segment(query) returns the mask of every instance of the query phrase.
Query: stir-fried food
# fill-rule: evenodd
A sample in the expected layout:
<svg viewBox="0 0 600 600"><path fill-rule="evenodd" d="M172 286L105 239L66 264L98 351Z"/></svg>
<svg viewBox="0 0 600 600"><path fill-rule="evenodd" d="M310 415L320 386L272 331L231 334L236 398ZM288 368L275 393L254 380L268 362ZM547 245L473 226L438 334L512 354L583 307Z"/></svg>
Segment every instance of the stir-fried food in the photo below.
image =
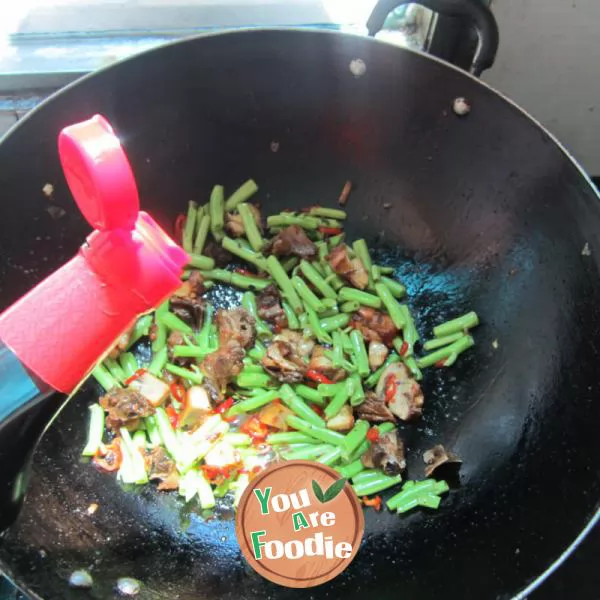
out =
<svg viewBox="0 0 600 600"><path fill-rule="evenodd" d="M85 453L100 470L116 473L122 483L143 485L155 481L160 491L176 490L188 503L195 499L205 510L215 506L216 499L231 493L236 503L253 476L272 462L306 458L331 466L350 481L366 507L382 508L381 492L404 484L403 489L387 501L388 508L402 512L410 508L410 489L431 489L438 495L448 490L444 481L402 482L407 462L402 431L426 409L422 368L451 366L474 342L468 330L479 322L475 312L436 326L433 338L423 344L402 283L395 279L393 268L375 264L363 239L347 245L343 228L345 211L314 206L302 212L285 212L262 219L259 208L247 201L257 186L247 184L225 201L222 188L217 185L207 206L191 204L181 240L192 261L177 292L151 315L143 315L132 329L124 334L93 373L105 391L90 409L91 419ZM458 466L461 460L439 444L424 454L425 475L439 477L449 466ZM240 307L222 308L211 301L210 290L224 285L244 291Z"/></svg>

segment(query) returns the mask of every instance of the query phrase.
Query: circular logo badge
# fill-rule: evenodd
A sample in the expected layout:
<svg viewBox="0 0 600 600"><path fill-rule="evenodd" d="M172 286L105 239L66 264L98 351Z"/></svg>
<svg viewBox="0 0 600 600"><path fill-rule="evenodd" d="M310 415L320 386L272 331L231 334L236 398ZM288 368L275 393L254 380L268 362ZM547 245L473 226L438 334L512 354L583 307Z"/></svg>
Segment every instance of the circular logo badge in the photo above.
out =
<svg viewBox="0 0 600 600"><path fill-rule="evenodd" d="M272 466L253 479L242 496L236 516L236 534L243 553L250 564L259 574L275 583L289 587L304 588L318 585L330 580L343 571L355 557L364 532L364 519L360 502L349 484L333 469L318 463L307 461L290 461Z"/></svg>

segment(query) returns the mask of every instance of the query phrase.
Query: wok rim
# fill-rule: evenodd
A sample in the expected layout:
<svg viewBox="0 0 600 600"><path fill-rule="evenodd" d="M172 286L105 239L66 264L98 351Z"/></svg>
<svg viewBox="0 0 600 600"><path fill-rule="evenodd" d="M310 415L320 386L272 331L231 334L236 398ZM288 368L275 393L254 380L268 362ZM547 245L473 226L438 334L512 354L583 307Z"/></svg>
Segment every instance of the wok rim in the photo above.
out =
<svg viewBox="0 0 600 600"><path fill-rule="evenodd" d="M272 26L274 27L243 27L225 30L203 32L180 39L170 41L155 47L143 51L86 74L55 91L25 115L0 137L0 145L16 132L26 122L50 102L91 78L118 67L122 64L151 54L172 46L189 43L194 43L201 39L218 36L258 34L266 32L288 32L326 35L349 39L353 38L361 42L385 45L401 52L408 52L440 64L451 69L475 83L486 88L519 112L552 141L577 170L600 203L600 191L593 182L590 176L580 163L560 140L537 119L515 101L485 81L451 63L423 51L356 33L320 28L316 26L296 27ZM572 555L600 521L600 499L598 499L594 513L574 539L549 566L518 592L512 596L512 600L524 600L550 578ZM0 574L5 576L16 588L34 600L45 600L26 585L17 583L10 574L4 561L0 559Z"/></svg>

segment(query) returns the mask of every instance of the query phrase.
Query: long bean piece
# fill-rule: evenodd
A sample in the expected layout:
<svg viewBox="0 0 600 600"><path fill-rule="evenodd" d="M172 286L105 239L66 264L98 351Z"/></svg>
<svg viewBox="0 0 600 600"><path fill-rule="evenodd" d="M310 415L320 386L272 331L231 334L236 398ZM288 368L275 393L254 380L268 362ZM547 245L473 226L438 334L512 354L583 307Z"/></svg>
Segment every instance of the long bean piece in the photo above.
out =
<svg viewBox="0 0 600 600"><path fill-rule="evenodd" d="M365 347L363 335L357 330L353 330L350 334L350 340L352 344L354 362L361 377L365 377L369 375L370 371L367 352Z"/></svg>
<svg viewBox="0 0 600 600"><path fill-rule="evenodd" d="M225 203L225 208L228 212L234 210L239 204L247 201L251 196L255 194L258 189L258 187L254 180L250 179L245 182L229 197Z"/></svg>
<svg viewBox="0 0 600 600"><path fill-rule="evenodd" d="M325 423L323 419L306 404L294 391L289 384L285 384L279 389L279 394L282 401L286 406L305 421L317 427L325 427Z"/></svg>
<svg viewBox="0 0 600 600"><path fill-rule="evenodd" d="M88 429L88 435L86 445L81 455L90 457L96 454L101 444L104 431L105 417L104 409L98 404L96 403L89 406L90 418Z"/></svg>
<svg viewBox="0 0 600 600"><path fill-rule="evenodd" d="M383 299L367 292L348 287L344 287L338 291L340 301L353 301L357 302L361 305L363 305L378 309L381 308Z"/></svg>
<svg viewBox="0 0 600 600"><path fill-rule="evenodd" d="M447 363L448 359L452 359L453 355L455 360L458 355L474 345L474 340L470 335L466 335L451 344L421 358L417 359L417 363L418 367L423 368L439 363L443 364L440 366L449 366Z"/></svg>
<svg viewBox="0 0 600 600"><path fill-rule="evenodd" d="M193 249L193 241L196 228L197 214L197 204L193 201L189 201L188 210L182 237L182 246L186 252L191 253Z"/></svg>
<svg viewBox="0 0 600 600"><path fill-rule="evenodd" d="M434 337L444 337L458 332L465 331L480 324L478 316L475 312L471 311L471 312L437 326L434 329Z"/></svg>
<svg viewBox="0 0 600 600"><path fill-rule="evenodd" d="M322 427L320 427L292 415L287 417L286 421L289 426L297 430L315 438L323 442L339 446L343 444L345 437L338 433Z"/></svg>
<svg viewBox="0 0 600 600"><path fill-rule="evenodd" d="M423 347L424 350L428 351L437 349L452 343L456 341L466 334L462 332L458 332L446 336L432 339L424 342Z"/></svg>
<svg viewBox="0 0 600 600"><path fill-rule="evenodd" d="M359 496L369 495L378 493L401 483L402 479L401 475L389 476L382 474L380 476L369 481L367 481L361 484L355 483L353 486L355 493Z"/></svg>
<svg viewBox="0 0 600 600"><path fill-rule="evenodd" d="M202 216L199 221L196 237L193 246L193 254L202 254L207 238L210 227L210 217L208 214Z"/></svg>
<svg viewBox="0 0 600 600"><path fill-rule="evenodd" d="M381 276L380 280L389 290L392 295L396 298L399 299L403 298L406 294L406 288L399 282L391 278L385 276Z"/></svg>
<svg viewBox="0 0 600 600"><path fill-rule="evenodd" d="M336 416L340 411L344 405L348 400L350 395L350 391L348 381L347 379L340 387L339 389L327 406L325 407L324 411L324 415L328 420Z"/></svg>
<svg viewBox="0 0 600 600"><path fill-rule="evenodd" d="M169 372L180 377L189 381L194 384L202 384L204 378L202 374L174 365L170 363L166 363L165 367Z"/></svg>
<svg viewBox="0 0 600 600"><path fill-rule="evenodd" d="M394 324L397 328L402 329L405 325L405 318L401 306L394 297L388 288L384 283L379 282L374 285L376 291L388 312Z"/></svg>
<svg viewBox="0 0 600 600"><path fill-rule="evenodd" d="M333 300L337 300L337 293L318 272L313 265L304 260L300 264L300 268L303 274L306 278L325 298L329 298Z"/></svg>
<svg viewBox="0 0 600 600"><path fill-rule="evenodd" d="M263 391L263 392L245 400L236 403L227 411L226 416L231 417L243 413L251 412L275 400L279 396L278 391L275 390Z"/></svg>
<svg viewBox="0 0 600 600"><path fill-rule="evenodd" d="M249 250L243 247L236 241L226 236L222 240L223 249L224 248L233 254L254 265L265 272L267 268L267 264L263 256L251 250Z"/></svg>
<svg viewBox="0 0 600 600"><path fill-rule="evenodd" d="M303 312L303 306L301 301L287 274L283 269L277 258L273 254L267 258L267 267L273 278L279 286L290 305L297 314Z"/></svg>
<svg viewBox="0 0 600 600"><path fill-rule="evenodd" d="M209 204L211 233L216 240L220 242L224 235L224 190L222 185L215 185L211 193Z"/></svg>
<svg viewBox="0 0 600 600"><path fill-rule="evenodd" d="M264 245L264 241L258 227L253 213L249 205L244 203L241 203L237 205L238 212L241 217L247 239L255 252L261 252Z"/></svg>
<svg viewBox="0 0 600 600"><path fill-rule="evenodd" d="M324 312L326 309L322 301L318 298L301 278L297 276L292 276L291 282L296 291L304 303L311 307L315 312L320 313Z"/></svg>

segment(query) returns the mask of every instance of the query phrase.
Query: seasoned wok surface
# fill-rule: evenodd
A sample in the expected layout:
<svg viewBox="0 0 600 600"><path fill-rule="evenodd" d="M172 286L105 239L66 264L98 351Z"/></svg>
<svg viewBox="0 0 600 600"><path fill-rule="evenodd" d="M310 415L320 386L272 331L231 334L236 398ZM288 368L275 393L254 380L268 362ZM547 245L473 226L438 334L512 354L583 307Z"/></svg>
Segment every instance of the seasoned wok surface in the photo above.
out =
<svg viewBox="0 0 600 600"><path fill-rule="evenodd" d="M352 238L365 237L407 286L420 321L428 331L444 318L473 309L485 317L476 346L449 374L430 371L423 383L429 406L418 426L406 427L407 456L417 457L438 442L450 447L462 458L461 489L451 493L438 512L398 515L366 511L366 538L356 560L341 577L310 592L314 598L358 598L372 592L383 598L420 597L508 597L517 592L553 562L593 515L599 498L596 384L600 327L599 209L595 193L556 145L515 108L470 78L430 59L372 41L318 32L252 31L191 40L122 63L71 88L31 115L0 146L0 297L4 307L72 255L88 230L70 199L58 163L55 140L61 127L101 111L121 134L137 178L144 208L168 226L191 198L205 202L214 180L233 188L250 176L261 182L261 203L267 213L336 199L345 180L353 179L347 230ZM1 565L29 590L47 599L77 597L65 585L74 568L91 568L96 584L89 597L110 598L116 578L129 575L145 582L141 598L251 598L307 596L265 582L243 563L229 514L208 523L185 509L179 499L146 488L138 494L120 489L114 481L77 461L84 440L87 405L97 397L97 389L89 383L58 417L37 450L30 492L21 520L0 544ZM41 189L48 181L55 185L54 203L66 209L65 217L53 219ZM451 102L456 96L468 97L474 109L462 120L451 113ZM368 71L357 80L347 67L355 57L364 60ZM85 512L93 501L100 507L92 517ZM580 254L587 241L592 249L591 257ZM409 460L408 473L423 469Z"/></svg>

